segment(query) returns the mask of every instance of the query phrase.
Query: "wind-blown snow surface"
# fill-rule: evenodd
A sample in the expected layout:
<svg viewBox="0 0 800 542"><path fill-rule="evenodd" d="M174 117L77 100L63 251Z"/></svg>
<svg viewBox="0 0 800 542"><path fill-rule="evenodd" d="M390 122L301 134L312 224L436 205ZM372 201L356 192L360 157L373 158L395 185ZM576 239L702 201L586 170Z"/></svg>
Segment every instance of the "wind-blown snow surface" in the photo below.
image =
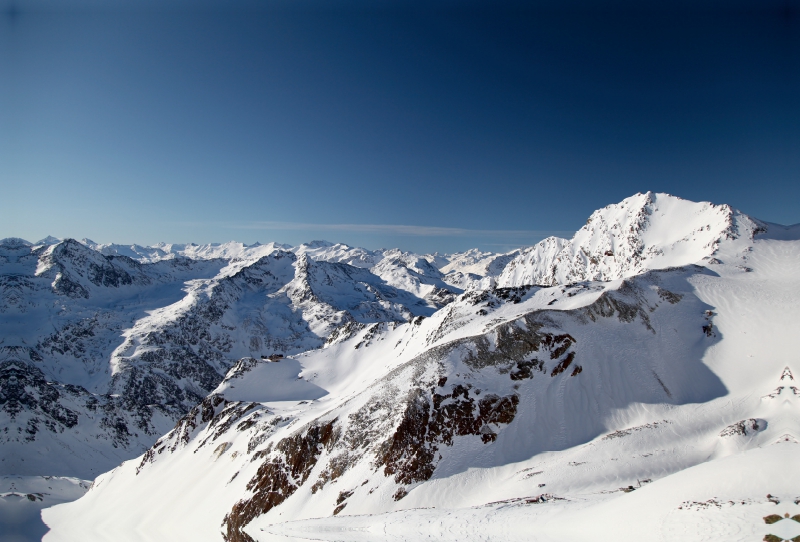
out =
<svg viewBox="0 0 800 542"><path fill-rule="evenodd" d="M42 511L51 530L44 540L265 540L306 539L329 540L758 540L771 533L785 540L800 535L800 523L788 518L767 525L762 517L800 514L799 388L800 238L798 228L761 223L724 206L687 202L666 195L644 194L597 212L572 241L548 240L510 262L497 283L513 286L467 291L428 317L347 323L329 336L325 346L273 362L244 356L213 391L144 455L100 476L81 500Z"/></svg>

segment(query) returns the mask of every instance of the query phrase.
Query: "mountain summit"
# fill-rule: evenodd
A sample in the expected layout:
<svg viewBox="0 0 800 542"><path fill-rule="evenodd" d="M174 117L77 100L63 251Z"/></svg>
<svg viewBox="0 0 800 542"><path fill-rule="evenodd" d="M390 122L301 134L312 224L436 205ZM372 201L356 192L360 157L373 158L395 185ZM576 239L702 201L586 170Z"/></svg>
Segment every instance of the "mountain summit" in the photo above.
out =
<svg viewBox="0 0 800 542"><path fill-rule="evenodd" d="M589 280L607 281L637 275L648 269L660 269L694 263L713 256L722 241L743 238L752 240L756 234L767 232L767 225L724 205L691 202L671 195L648 192L636 195L594 212L583 227L568 241L556 238L549 238L526 250L505 267L498 280L498 286L506 287L533 284L549 285L574 283Z"/></svg>

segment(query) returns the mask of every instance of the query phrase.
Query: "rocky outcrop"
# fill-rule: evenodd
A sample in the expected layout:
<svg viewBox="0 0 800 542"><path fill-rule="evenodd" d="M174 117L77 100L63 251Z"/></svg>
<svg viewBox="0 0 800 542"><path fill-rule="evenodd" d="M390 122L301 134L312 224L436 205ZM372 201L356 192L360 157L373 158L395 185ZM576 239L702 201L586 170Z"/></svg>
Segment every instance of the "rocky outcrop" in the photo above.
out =
<svg viewBox="0 0 800 542"><path fill-rule="evenodd" d="M13 422L21 421L23 413L27 414L24 426L20 424L15 427L17 435L9 434L10 426L6 424L3 437L9 439L33 441L40 430L44 429L54 432L62 432L77 425L78 421L78 413L63 404L62 399L67 396L74 401L78 400L85 408L96 409L98 401L84 389L77 386L69 386L48 382L41 370L26 363L18 361L5 361L0 364L0 409Z"/></svg>
<svg viewBox="0 0 800 542"><path fill-rule="evenodd" d="M238 502L224 520L226 528L226 539L231 541L240 539L242 529L254 518L265 513L282 503L296 491L298 487L305 483L324 450L329 450L337 443L339 435L335 427L335 420L326 422L315 422L292 436L279 441L274 450L266 450L263 456L272 453L273 457L266 461L260 466L256 475L247 484L247 490L253 492L253 496L249 499Z"/></svg>
<svg viewBox="0 0 800 542"><path fill-rule="evenodd" d="M720 437L751 436L766 429L767 425L766 421L762 419L758 419L750 418L751 419L742 420L734 424L730 425L720 432Z"/></svg>
<svg viewBox="0 0 800 542"><path fill-rule="evenodd" d="M125 449L138 442L137 425L136 413L125 405L119 397L93 394L81 386L49 381L41 370L29 361L18 359L11 360L0 361L0 415L4 420L4 429L0 436L0 443L17 447L24 445L36 446L36 442L47 442L77 431L89 438L107 441L111 447ZM9 453L6 469L18 467L19 459ZM154 437L156 432L151 429L149 438L144 434L145 441Z"/></svg>

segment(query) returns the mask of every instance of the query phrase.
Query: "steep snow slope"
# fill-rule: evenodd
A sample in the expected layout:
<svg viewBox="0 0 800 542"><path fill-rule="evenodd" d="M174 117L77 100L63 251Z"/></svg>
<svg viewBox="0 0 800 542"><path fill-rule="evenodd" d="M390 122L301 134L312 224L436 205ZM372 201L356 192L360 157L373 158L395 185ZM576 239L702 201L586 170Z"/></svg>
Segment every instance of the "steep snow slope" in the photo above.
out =
<svg viewBox="0 0 800 542"><path fill-rule="evenodd" d="M401 539L410 532L456 540L465 537L558 540L638 540L647 524L665 540L712 540L714 532L760 533L757 521L771 505L764 496L770 491L793 514L792 470L799 432L796 354L800 341L794 330L800 314L799 242L791 229L772 227L754 238L740 231L712 242L713 252L697 251L700 263L603 282L469 291L427 319L368 325L323 349L277 363L243 360L222 384L143 456L101 476L83 500L44 511L45 521L54 529L45 540L69 540L91 523L99 536L121 540L136 527L154 537L173 536L218 540L220 530L229 540L270 539L270 533L331 540ZM295 386L290 399L281 394L282 383Z"/></svg>
<svg viewBox="0 0 800 542"><path fill-rule="evenodd" d="M419 508L378 515L325 518L269 525L251 530L258 541L317 540L348 542L428 540L461 541L466 540L528 542L650 540L662 542L717 541L749 542L763 540L770 534L773 540L791 540L800 535L800 523L792 519L800 513L796 499L800 461L796 444L779 442L719 460L701 463L655 482L634 483L634 490L583 495L578 498L563 498L547 493L509 499L480 506L456 509Z"/></svg>
<svg viewBox="0 0 800 542"><path fill-rule="evenodd" d="M696 203L665 194L648 193L636 195L594 212L585 224L570 241L553 238L546 239L517 257L505 268L497 282L500 287L519 286L525 284L566 284L589 280L612 280L635 275L649 269L657 269L697 262L703 258L713 256L722 240L743 238L750 239L767 228L766 224L746 216L726 205L715 205L706 202Z"/></svg>

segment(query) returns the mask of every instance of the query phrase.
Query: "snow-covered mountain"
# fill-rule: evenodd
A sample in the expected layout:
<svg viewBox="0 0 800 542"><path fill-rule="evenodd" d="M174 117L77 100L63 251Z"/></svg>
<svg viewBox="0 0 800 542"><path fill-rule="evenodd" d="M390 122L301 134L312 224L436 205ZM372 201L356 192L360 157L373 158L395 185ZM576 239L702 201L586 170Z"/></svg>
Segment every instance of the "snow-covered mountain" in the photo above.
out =
<svg viewBox="0 0 800 542"><path fill-rule="evenodd" d="M269 254L277 249L285 249L292 248L287 245L275 243L246 245L235 241L224 243L213 243L200 245L193 243L184 244L166 243L160 243L150 246L144 246L136 244L129 245L97 243L85 237L80 242L86 246L106 256L126 256L143 263L151 263L163 260L183 257L196 260L219 259L256 259ZM56 238L48 236L49 244L60 241Z"/></svg>
<svg viewBox="0 0 800 542"><path fill-rule="evenodd" d="M551 238L516 254L417 255L395 250L368 251L319 241L296 247L227 247L227 257L202 260L105 254L75 241L36 244L2 241L4 353L2 389L4 423L20 434L34 416L49 441L5 438L3 457L35 458L40 448L79 447L129 461L100 476L81 500L44 510L48 542L94 538L114 540L174 539L246 541L296 539L339 540L640 540L651 532L659 540L753 540L770 533L789 540L800 506L800 425L796 326L800 318L800 228L763 223L730 208L647 192L599 210L571 240ZM156 443L141 455L102 424L104 419L120 419L129 436ZM58 350L44 348L36 326L57 337Z"/></svg>
<svg viewBox="0 0 800 542"><path fill-rule="evenodd" d="M742 238L749 239L768 229L766 224L742 214L727 205L715 205L707 202L696 203L669 195L648 192L630 197L617 204L610 205L593 213L570 241L551 237L526 250L507 265L496 283L502 287L530 284L550 285L575 283L588 280L611 280L633 276L649 269L659 269L696 262L712 257L722 241Z"/></svg>
<svg viewBox="0 0 800 542"><path fill-rule="evenodd" d="M104 254L85 243L69 240L34 245L15 238L0 242L0 377L4 433L0 434L3 474L93 476L144 450L214 388L238 359L251 356L287 355L322 347L328 339L341 339L354 330L375 322L402 322L431 314L460 291L422 273L427 271L439 275L436 269L415 270L403 262L383 264L380 272L399 283L397 288L370 270L335 261L345 257L340 245L317 261L308 256L314 245L305 245L292 252L264 244L243 253L229 246L219 253L230 257L194 260L178 255L148 263L150 259Z"/></svg>
<svg viewBox="0 0 800 542"><path fill-rule="evenodd" d="M442 272L447 274L455 272L469 273L480 276L495 276L500 274L511 259L512 259L521 252L517 250L508 253L500 254L488 252L483 252L476 249L472 249L461 253L456 253L452 255L446 256L447 262L440 269Z"/></svg>
<svg viewBox="0 0 800 542"><path fill-rule="evenodd" d="M485 289L494 286L497 278L502 272L507 264L516 256L521 253L519 249L508 253L499 254L472 249L464 252L447 255L432 254L425 257L433 264L437 266L444 275L443 280L449 284L464 289Z"/></svg>
<svg viewBox="0 0 800 542"><path fill-rule="evenodd" d="M276 250L290 251L299 256L304 254L316 261L330 261L368 269L391 268L393 263L448 284L462 290L490 285L491 281L485 279L496 279L512 259L519 254L519 250L501 254L472 249L461 253L416 255L395 249L384 249L372 250L319 240L293 247L288 245L275 243L247 245L233 241L219 244L176 244L160 243L152 246L108 244L101 244L84 238L81 243L107 256L126 256L145 264L180 257L198 260L206 259L255 260ZM55 244L61 240L49 236L34 245Z"/></svg>
<svg viewBox="0 0 800 542"><path fill-rule="evenodd" d="M212 516L223 517L226 537L236 541L254 520L260 525L319 516L380 513L399 509L435 506L454 507L478 498L467 474L475 468L486 471L525 461L546 451L573 448L609 432L608 417L634 403L657 403L669 406L710 401L725 394L725 384L699 360L720 338L703 333L706 305L693 294L687 280L706 271L693 268L648 275L626 282L585 284L575 288L535 288L467 294L421 323L389 327L379 324L333 347L294 357L287 380L298 375L308 381L308 390L298 390L291 405L269 403L272 388L254 396L253 382L274 382L280 363L258 363L233 375L143 457L114 474L143 488L177 469L199 468L198 457L219 455L219 492ZM667 325L694 339L677 345L658 331ZM641 352L635 363L617 347L624 336L628 352ZM463 484L461 493L445 488ZM529 488L540 481L514 484ZM698 460L692 452L682 462Z"/></svg>

